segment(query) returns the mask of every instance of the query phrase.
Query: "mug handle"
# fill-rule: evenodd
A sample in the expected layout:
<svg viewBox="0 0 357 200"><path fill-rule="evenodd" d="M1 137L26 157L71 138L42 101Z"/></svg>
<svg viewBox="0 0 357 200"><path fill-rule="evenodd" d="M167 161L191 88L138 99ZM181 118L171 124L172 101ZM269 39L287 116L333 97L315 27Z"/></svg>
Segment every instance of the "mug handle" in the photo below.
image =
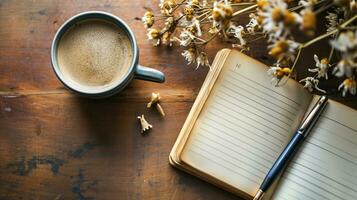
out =
<svg viewBox="0 0 357 200"><path fill-rule="evenodd" d="M155 69L154 69L147 67L139 65L138 65L136 69L135 76L133 76L137 79L145 80L150 81L161 83L162 83L165 81L165 77L163 73L162 72Z"/></svg>

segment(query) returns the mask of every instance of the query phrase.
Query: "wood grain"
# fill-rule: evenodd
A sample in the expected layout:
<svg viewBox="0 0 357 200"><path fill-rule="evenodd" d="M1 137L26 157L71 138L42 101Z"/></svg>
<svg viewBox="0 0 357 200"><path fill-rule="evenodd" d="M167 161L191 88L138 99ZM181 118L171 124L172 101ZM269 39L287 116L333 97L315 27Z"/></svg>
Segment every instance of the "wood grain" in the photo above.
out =
<svg viewBox="0 0 357 200"><path fill-rule="evenodd" d="M0 0L0 142L0 199L56 199L75 199L79 200L104 199L237 199L233 195L185 173L171 167L168 162L168 154L200 88L208 69L203 67L195 70L193 66L187 66L180 54L182 50L166 48L153 48L146 39L146 34L142 24L134 19L144 12L143 6L156 8L158 1L144 1L106 0L102 1L86 0L39 0L35 1L9 0ZM161 84L134 80L123 92L108 99L100 100L90 100L79 97L68 91L56 78L50 66L50 47L54 34L62 23L74 14L90 10L100 10L113 13L126 21L136 34L140 51L140 63L164 71L167 82ZM162 119L158 113L145 107L150 93L155 91L160 92L164 100L162 104L168 117ZM147 136L142 136L136 116L143 113L154 127ZM262 44L255 43L250 54L260 60L267 62ZM208 48L208 53L211 59L219 49L227 45L217 42ZM337 93L334 97L344 103L357 108L356 97L341 99Z"/></svg>

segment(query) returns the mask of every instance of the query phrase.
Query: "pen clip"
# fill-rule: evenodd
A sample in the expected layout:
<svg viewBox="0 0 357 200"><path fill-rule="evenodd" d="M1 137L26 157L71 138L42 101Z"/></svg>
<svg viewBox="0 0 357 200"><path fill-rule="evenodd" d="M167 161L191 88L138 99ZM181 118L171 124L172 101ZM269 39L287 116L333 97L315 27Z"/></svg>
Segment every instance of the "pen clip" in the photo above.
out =
<svg viewBox="0 0 357 200"><path fill-rule="evenodd" d="M298 131L302 133L305 131L315 123L318 117L321 113L324 107L326 106L328 98L325 96L321 96L312 109L305 119L303 121Z"/></svg>

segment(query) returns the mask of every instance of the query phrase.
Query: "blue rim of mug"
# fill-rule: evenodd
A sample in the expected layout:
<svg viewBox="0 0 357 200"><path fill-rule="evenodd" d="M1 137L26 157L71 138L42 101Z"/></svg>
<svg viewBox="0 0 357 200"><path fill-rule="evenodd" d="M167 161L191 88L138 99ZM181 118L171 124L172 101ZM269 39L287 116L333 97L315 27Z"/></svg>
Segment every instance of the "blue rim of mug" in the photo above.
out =
<svg viewBox="0 0 357 200"><path fill-rule="evenodd" d="M86 96L109 96L117 92L124 87L133 76L134 71L137 63L138 57L138 51L137 44L134 33L132 31L126 23L118 17L110 13L105 12L101 11L86 11L78 14L66 20L56 33L52 42L51 49L51 59L52 67L58 79L68 88L76 92ZM61 71L57 61L57 52L58 44L62 37L69 28L80 22L91 19L100 19L109 21L113 23L121 29L126 32L130 40L132 47L132 51L133 55L131 65L126 74L122 78L115 81L108 86L100 89L87 89L79 88L79 84L69 78L66 78Z"/></svg>

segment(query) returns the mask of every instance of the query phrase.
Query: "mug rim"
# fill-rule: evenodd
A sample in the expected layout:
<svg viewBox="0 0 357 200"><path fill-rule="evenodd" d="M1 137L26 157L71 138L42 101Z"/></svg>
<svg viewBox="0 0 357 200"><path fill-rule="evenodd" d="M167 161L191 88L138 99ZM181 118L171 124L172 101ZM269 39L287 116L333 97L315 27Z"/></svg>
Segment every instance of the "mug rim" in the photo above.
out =
<svg viewBox="0 0 357 200"><path fill-rule="evenodd" d="M74 91L83 95L96 96L109 96L115 93L119 90L125 86L122 84L125 84L133 77L129 74L133 74L138 58L138 51L136 39L134 34L130 28L123 20L116 16L110 13L102 11L86 11L75 15L66 20L57 31L52 42L51 47L51 61L52 67L58 79L68 88ZM83 21L89 19L101 19L109 21L111 20L115 22L114 24L125 32L129 38L131 43L133 56L131 61L131 65L126 73L121 79L115 80L112 84L107 87L100 88L96 89L92 89L80 88L75 81L65 77L65 76L61 71L59 65L57 61L57 50L60 40L67 30L74 25L79 22ZM103 18L97 17L101 15L105 17Z"/></svg>

